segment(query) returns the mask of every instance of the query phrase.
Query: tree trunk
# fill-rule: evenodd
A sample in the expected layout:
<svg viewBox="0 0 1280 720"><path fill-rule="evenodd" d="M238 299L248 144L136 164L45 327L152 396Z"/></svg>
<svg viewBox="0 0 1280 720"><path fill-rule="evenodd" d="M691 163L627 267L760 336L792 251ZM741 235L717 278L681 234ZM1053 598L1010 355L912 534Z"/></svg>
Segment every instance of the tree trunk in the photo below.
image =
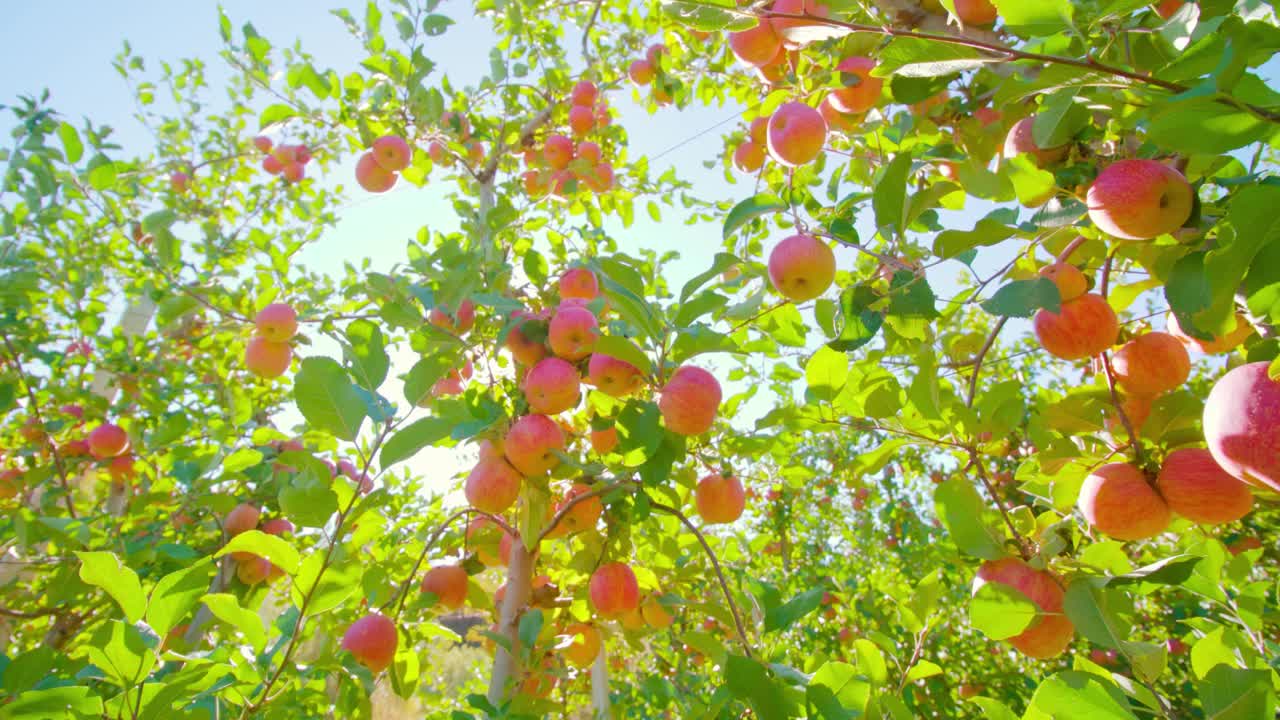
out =
<svg viewBox="0 0 1280 720"><path fill-rule="evenodd" d="M521 539L517 538L513 541L508 564L508 575L504 598L499 611L497 634L507 639L511 652L500 645L496 648L488 693L488 701L496 707L501 705L508 695L508 686L515 678L519 669L518 657L520 652L518 633L519 619L528 602L532 578L533 558Z"/></svg>
<svg viewBox="0 0 1280 720"><path fill-rule="evenodd" d="M609 691L609 676L607 667L606 646L602 643L600 650L591 667L591 691L593 714L594 720L612 720Z"/></svg>

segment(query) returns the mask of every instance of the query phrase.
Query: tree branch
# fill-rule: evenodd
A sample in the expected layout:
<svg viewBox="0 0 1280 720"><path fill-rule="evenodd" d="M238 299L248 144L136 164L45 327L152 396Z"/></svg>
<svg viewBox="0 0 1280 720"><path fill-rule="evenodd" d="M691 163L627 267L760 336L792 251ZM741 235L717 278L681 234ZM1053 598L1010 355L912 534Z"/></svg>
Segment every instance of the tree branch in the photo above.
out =
<svg viewBox="0 0 1280 720"><path fill-rule="evenodd" d="M972 407L976 394L978 378L982 367L983 360L993 345L1008 320L1007 316L1001 318L995 325L984 344L973 360L973 372L970 378L966 403L967 407Z"/></svg>

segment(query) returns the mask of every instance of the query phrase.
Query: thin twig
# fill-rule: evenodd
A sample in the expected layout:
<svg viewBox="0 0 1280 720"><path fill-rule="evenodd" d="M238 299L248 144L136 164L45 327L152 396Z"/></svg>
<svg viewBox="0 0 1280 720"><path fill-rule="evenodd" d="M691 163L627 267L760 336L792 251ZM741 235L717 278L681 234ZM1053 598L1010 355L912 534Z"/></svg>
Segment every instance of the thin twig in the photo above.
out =
<svg viewBox="0 0 1280 720"><path fill-rule="evenodd" d="M1104 350L1101 354L1103 366L1112 404L1120 421L1125 429L1138 466L1142 468L1145 458L1132 422L1125 411L1117 390L1115 376L1109 352ZM1109 279L1113 262L1114 253L1109 253L1104 262L1100 287L1100 295L1106 300L1109 284Z"/></svg>
<svg viewBox="0 0 1280 720"><path fill-rule="evenodd" d="M1018 531L986 473L986 471L979 458L975 447L969 447L970 466L976 468L981 482L996 505L1008 529L1018 545L1022 559L1027 560L1033 555L1031 543Z"/></svg>
<svg viewBox="0 0 1280 720"><path fill-rule="evenodd" d="M983 361L985 356L994 344L999 334L1009 318L1005 315L996 323L984 344L975 357L973 363L973 372L969 381L966 405L971 408L976 396L977 384Z"/></svg>
<svg viewBox="0 0 1280 720"><path fill-rule="evenodd" d="M542 541L548 537L555 529L561 521L578 503L607 494L615 490L624 488L635 483L631 481L620 481L615 483L600 486L590 491L576 495L563 504L536 538L532 547L532 551L536 551Z"/></svg>

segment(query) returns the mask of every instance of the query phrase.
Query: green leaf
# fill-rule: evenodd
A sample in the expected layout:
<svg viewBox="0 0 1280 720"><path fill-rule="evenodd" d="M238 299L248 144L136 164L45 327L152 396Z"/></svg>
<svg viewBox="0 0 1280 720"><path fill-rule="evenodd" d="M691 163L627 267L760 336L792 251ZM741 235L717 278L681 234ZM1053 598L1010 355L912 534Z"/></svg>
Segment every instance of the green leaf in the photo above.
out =
<svg viewBox="0 0 1280 720"><path fill-rule="evenodd" d="M118 172L116 164L110 161L106 161L96 165L89 171L87 179L90 186L95 190L103 191L114 187L116 183Z"/></svg>
<svg viewBox="0 0 1280 720"><path fill-rule="evenodd" d="M236 552L248 552L268 560L286 573L293 575L299 571L300 557L296 549L284 538L255 530L250 530L241 533L232 538L214 557L221 557Z"/></svg>
<svg viewBox="0 0 1280 720"><path fill-rule="evenodd" d="M971 231L945 230L936 237L933 246L933 251L939 258L954 258L971 249L981 246L989 246L997 244L1016 234L1016 230L999 221L983 217Z"/></svg>
<svg viewBox="0 0 1280 720"><path fill-rule="evenodd" d="M83 156L84 148L76 128L65 122L61 122L58 127L57 133L64 149L64 156L68 164L76 164Z"/></svg>
<svg viewBox="0 0 1280 720"><path fill-rule="evenodd" d="M259 119L259 126L261 130L267 130L271 126L289 119L297 116L297 114L293 107L285 104L273 104L264 109L261 113Z"/></svg>
<svg viewBox="0 0 1280 720"><path fill-rule="evenodd" d="M1221 154L1274 135L1275 130L1273 125L1247 112L1219 102L1214 97L1200 97L1174 102L1156 104L1157 111L1149 123L1147 140L1166 149L1181 153Z"/></svg>
<svg viewBox="0 0 1280 720"><path fill-rule="evenodd" d="M708 290L687 301L683 302L678 306L678 310L673 322L676 327L687 327L706 314L728 305L728 298L711 290Z"/></svg>
<svg viewBox="0 0 1280 720"><path fill-rule="evenodd" d="M1035 604L1019 591L1000 583L989 582L982 585L969 601L969 621L972 626L994 640L1004 640L1018 635L1028 628L1037 618L1038 610Z"/></svg>
<svg viewBox="0 0 1280 720"><path fill-rule="evenodd" d="M984 717L988 720L1018 720L1017 716L1006 706L998 700L980 696L969 700L983 709Z"/></svg>
<svg viewBox="0 0 1280 720"><path fill-rule="evenodd" d="M1214 720L1249 720L1275 717L1276 697L1267 670L1249 670L1219 665L1209 671L1204 680L1197 683L1197 689L1207 718Z"/></svg>
<svg viewBox="0 0 1280 720"><path fill-rule="evenodd" d="M430 37L434 37L444 34L449 27L455 24L455 21L446 16L437 14L430 14L423 18L422 25L423 33Z"/></svg>
<svg viewBox="0 0 1280 720"><path fill-rule="evenodd" d="M1090 123L1091 117L1084 103L1076 101L1080 93L1080 88L1064 88L1051 94L1043 100L1040 109L1035 116L1033 123L1033 140L1038 148L1053 148L1061 146L1069 142Z"/></svg>
<svg viewBox="0 0 1280 720"><path fill-rule="evenodd" d="M790 206L774 195L768 194L759 194L738 203L726 216L722 234L724 239L728 239L747 223L758 217L787 210Z"/></svg>
<svg viewBox="0 0 1280 720"><path fill-rule="evenodd" d="M385 442L380 454L379 463L384 470L392 465L411 458L424 448L434 444L449 436L453 425L451 421L440 418L429 417L417 420L394 434Z"/></svg>
<svg viewBox="0 0 1280 720"><path fill-rule="evenodd" d="M738 31L750 28L756 24L754 18L724 9L712 6L714 4L703 1L685 0L662 0L661 9L664 14L679 23L702 32L731 31Z"/></svg>
<svg viewBox="0 0 1280 720"><path fill-rule="evenodd" d="M738 257L732 254L721 252L717 253L710 268L686 282L682 288L680 298L682 304L709 280L722 273L729 268L742 262Z"/></svg>
<svg viewBox="0 0 1280 720"><path fill-rule="evenodd" d="M835 398L844 386L849 374L849 359L846 354L826 347L820 347L806 364L805 369L808 391L816 399L829 402Z"/></svg>
<svg viewBox="0 0 1280 720"><path fill-rule="evenodd" d="M75 552L82 563L79 572L79 578L86 583L102 589L115 600L130 623L137 622L143 615L146 605L146 598L137 575L133 570L123 564L114 553L102 551L96 552Z"/></svg>
<svg viewBox="0 0 1280 720"><path fill-rule="evenodd" d="M335 560L325 567L325 554L317 552L308 555L299 569L291 589L291 598L295 606L301 606L305 596L310 595L308 614L315 615L323 613L340 606L350 596L361 589L360 582L365 567L360 563L348 560Z"/></svg>
<svg viewBox="0 0 1280 720"><path fill-rule="evenodd" d="M999 288L993 296L981 304L982 309L994 316L1030 318L1041 307L1057 314L1061 311L1060 293L1056 285L1049 279L1040 277L1033 279L1013 281Z"/></svg>
<svg viewBox="0 0 1280 720"><path fill-rule="evenodd" d="M1123 639L1129 636L1130 627L1119 614L1112 608L1113 604L1124 601L1122 597L1112 595L1105 589L1097 587L1089 578L1081 578L1072 582L1068 588L1064 601L1064 611L1079 632L1092 642L1113 649L1121 650Z"/></svg>
<svg viewBox="0 0 1280 720"><path fill-rule="evenodd" d="M825 591L822 587L811 589L796 596L780 606L771 609L766 613L765 622L765 632L773 632L787 629L799 619L813 612L820 606L822 597Z"/></svg>
<svg viewBox="0 0 1280 720"><path fill-rule="evenodd" d="M1018 200L1024 207L1039 207L1045 204L1053 195L1056 185L1054 174L1039 168L1029 154L1023 153L1011 158L1004 159L1001 168L1012 184Z"/></svg>
<svg viewBox="0 0 1280 720"><path fill-rule="evenodd" d="M993 0L998 10L1000 19L1010 31L1024 37L1041 37L1055 34L1072 27L1073 6L1070 0Z"/></svg>
<svg viewBox="0 0 1280 720"><path fill-rule="evenodd" d="M202 595L206 592L216 569L213 563L205 557L192 565L172 573L160 579L151 593L146 612L146 621L157 634L163 637L171 630L195 607Z"/></svg>
<svg viewBox="0 0 1280 720"><path fill-rule="evenodd" d="M843 290L840 300L840 313L841 323L838 337L826 346L840 352L850 352L859 348L871 341L883 325L884 313L871 310L871 306L879 300L879 296L870 287L860 285Z"/></svg>
<svg viewBox="0 0 1280 720"><path fill-rule="evenodd" d="M854 642L854 648L857 655L857 668L876 685L884 685L888 679L888 669L882 653L878 646L870 640L865 638L857 638Z"/></svg>
<svg viewBox="0 0 1280 720"><path fill-rule="evenodd" d="M939 675L943 672L942 668L936 664L926 660L920 660L908 671L907 676L908 682L913 682L917 680Z"/></svg>
<svg viewBox="0 0 1280 720"><path fill-rule="evenodd" d="M224 470L229 473L237 473L256 466L262 462L264 456L262 452L254 448L247 447L238 449L226 457L223 461L222 465Z"/></svg>
<svg viewBox="0 0 1280 720"><path fill-rule="evenodd" d="M906 271L897 271L891 280L889 302L886 313L891 316L909 317L930 319L937 316L936 305L936 297L925 276Z"/></svg>
<svg viewBox="0 0 1280 720"><path fill-rule="evenodd" d="M338 497L332 486L332 479L319 477L314 471L308 469L290 479L280 487L277 497L281 510L292 520L302 527L324 527L338 509Z"/></svg>
<svg viewBox="0 0 1280 720"><path fill-rule="evenodd" d="M106 716L103 700L91 688L84 685L77 685L34 690L22 693L0 708L0 720L16 719L32 720L36 718L98 718Z"/></svg>
<svg viewBox="0 0 1280 720"><path fill-rule="evenodd" d="M1109 587L1143 583L1158 585L1180 585L1192 576L1197 565L1204 559L1202 556L1183 554L1169 557L1124 574L1110 577L1105 584Z"/></svg>
<svg viewBox="0 0 1280 720"><path fill-rule="evenodd" d="M939 43L914 37L895 37L878 53L876 66L872 69L871 76L886 78L896 74L915 76L943 75L977 66L989 61L976 50L965 46Z"/></svg>
<svg viewBox="0 0 1280 720"><path fill-rule="evenodd" d="M1091 673L1076 671L1065 671L1054 675L1042 682L1033 696L1023 720L1053 720L1057 718L1088 718L1092 720L1137 720L1122 691L1109 681Z"/></svg>
<svg viewBox="0 0 1280 720"><path fill-rule="evenodd" d="M632 341L624 337L612 336L600 336L597 341L594 351L628 363L640 370L646 377L653 373L653 364L649 357Z"/></svg>
<svg viewBox="0 0 1280 720"><path fill-rule="evenodd" d="M519 621L518 630L518 636L521 647L525 649L532 650L545 622L541 610L533 609L523 613Z"/></svg>
<svg viewBox="0 0 1280 720"><path fill-rule="evenodd" d="M375 392L386 378L390 364L381 329L378 325L368 320L360 319L355 321L347 328L346 337L349 344L343 349L351 368L351 373L360 385L371 392Z"/></svg>
<svg viewBox="0 0 1280 720"><path fill-rule="evenodd" d="M671 361L680 364L697 355L714 352L741 353L741 349L733 339L727 335L713 330L701 323L696 323L688 327L678 329L676 339L671 348Z"/></svg>
<svg viewBox="0 0 1280 720"><path fill-rule="evenodd" d="M409 371L404 378L403 388L406 400L413 406L419 406L426 400L430 398L433 386L453 369L456 359L444 353L437 353L421 358Z"/></svg>
<svg viewBox="0 0 1280 720"><path fill-rule="evenodd" d="M758 718L783 719L797 716L796 709L786 698L781 687L765 666L755 660L734 654L727 654L725 666L725 685L735 697L749 705Z"/></svg>
<svg viewBox="0 0 1280 720"><path fill-rule="evenodd" d="M870 683L863 679L854 666L843 662L827 661L815 672L806 689L806 701L816 707L824 720L850 720L861 716L865 710L870 699L872 688Z"/></svg>
<svg viewBox="0 0 1280 720"><path fill-rule="evenodd" d="M234 595L224 593L203 595L203 603L215 617L240 632L257 653L262 653L266 647L267 635L262 621L256 612L242 608Z"/></svg>
<svg viewBox="0 0 1280 720"><path fill-rule="evenodd" d="M872 203L875 214L877 227L883 232L888 228L899 234L904 230L903 221L905 216L906 184L911 168L912 157L908 154L900 153L876 175Z"/></svg>
<svg viewBox="0 0 1280 720"><path fill-rule="evenodd" d="M309 357L302 361L300 370L295 379L294 396L298 409L311 427L327 431L344 440L354 441L366 414L364 403L347 374L337 362L327 357Z"/></svg>

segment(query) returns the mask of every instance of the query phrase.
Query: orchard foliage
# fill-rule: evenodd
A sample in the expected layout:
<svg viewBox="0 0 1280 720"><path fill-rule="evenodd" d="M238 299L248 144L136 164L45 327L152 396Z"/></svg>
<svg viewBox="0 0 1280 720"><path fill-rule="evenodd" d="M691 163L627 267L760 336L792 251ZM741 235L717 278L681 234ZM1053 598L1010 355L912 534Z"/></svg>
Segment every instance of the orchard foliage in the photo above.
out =
<svg viewBox="0 0 1280 720"><path fill-rule="evenodd" d="M116 60L155 148L137 157L115 144L110 127L61 115L42 98L18 98L0 198L0 490L6 510L0 584L0 717L706 717L1273 718L1278 687L1280 372L1280 185L1275 176L1280 100L1262 68L1280 47L1276 10L1263 1L983 0L565 2L389 0L334 14L364 49L359 65L343 68L221 16L223 82L201 59L153 66L126 48ZM297 255L335 224L347 200L419 185L447 187L458 227L433 219L406 242L404 261L385 274L350 261L338 278L307 271ZM743 109L718 158L736 196L715 199L631 149L615 108L629 98L655 114L706 104ZM636 214L694 222L722 241L706 271L676 284L668 256L637 247ZM472 11L492 24L490 67L473 87L453 83L430 41ZM415 460L428 448L454 448L467 465L455 478Z"/></svg>

